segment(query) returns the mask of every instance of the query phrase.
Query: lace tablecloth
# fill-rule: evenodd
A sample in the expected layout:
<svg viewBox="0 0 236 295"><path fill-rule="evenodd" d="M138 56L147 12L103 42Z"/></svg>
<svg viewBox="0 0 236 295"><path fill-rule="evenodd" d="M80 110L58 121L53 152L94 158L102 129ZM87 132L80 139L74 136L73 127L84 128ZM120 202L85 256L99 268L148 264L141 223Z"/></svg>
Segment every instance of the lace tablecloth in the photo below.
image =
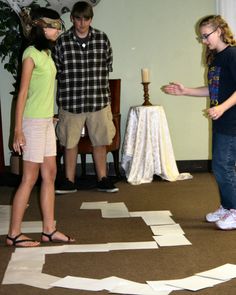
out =
<svg viewBox="0 0 236 295"><path fill-rule="evenodd" d="M166 180L173 181L193 178L189 173L179 173L176 163L169 131L168 124L166 118L165 112L162 106L136 106L130 108L127 121L125 137L123 144L121 165L125 172L128 182L135 185L152 182L154 175L157 175Z"/></svg>

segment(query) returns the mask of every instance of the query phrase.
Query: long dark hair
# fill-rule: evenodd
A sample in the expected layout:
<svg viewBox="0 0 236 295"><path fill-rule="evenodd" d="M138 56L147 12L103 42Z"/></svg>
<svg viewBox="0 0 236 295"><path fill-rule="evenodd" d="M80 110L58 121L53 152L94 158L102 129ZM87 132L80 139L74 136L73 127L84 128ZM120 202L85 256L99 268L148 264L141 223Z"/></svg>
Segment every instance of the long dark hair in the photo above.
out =
<svg viewBox="0 0 236 295"><path fill-rule="evenodd" d="M35 46L38 50L42 50L51 49L54 43L53 41L49 40L45 37L44 31L42 27L35 25L37 26L33 26L29 37L30 42L30 46L31 45ZM34 9L32 9L31 14L32 21L35 20L39 19L44 17L52 19L60 19L60 15L54 10L42 7Z"/></svg>

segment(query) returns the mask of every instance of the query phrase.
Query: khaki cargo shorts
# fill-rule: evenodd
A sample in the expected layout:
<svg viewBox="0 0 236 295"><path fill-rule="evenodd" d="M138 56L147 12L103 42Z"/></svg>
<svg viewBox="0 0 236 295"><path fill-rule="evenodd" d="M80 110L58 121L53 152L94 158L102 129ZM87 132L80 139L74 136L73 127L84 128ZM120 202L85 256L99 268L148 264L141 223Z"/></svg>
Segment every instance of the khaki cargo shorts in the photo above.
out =
<svg viewBox="0 0 236 295"><path fill-rule="evenodd" d="M62 107L59 111L59 120L56 129L56 133L61 145L69 149L74 148L78 143L80 139L82 130L85 124L86 124L88 132L91 142L93 146L97 146L110 145L114 136L116 131L112 118L111 108L109 104L108 106L99 111L83 113L77 114L71 113L62 109Z"/></svg>

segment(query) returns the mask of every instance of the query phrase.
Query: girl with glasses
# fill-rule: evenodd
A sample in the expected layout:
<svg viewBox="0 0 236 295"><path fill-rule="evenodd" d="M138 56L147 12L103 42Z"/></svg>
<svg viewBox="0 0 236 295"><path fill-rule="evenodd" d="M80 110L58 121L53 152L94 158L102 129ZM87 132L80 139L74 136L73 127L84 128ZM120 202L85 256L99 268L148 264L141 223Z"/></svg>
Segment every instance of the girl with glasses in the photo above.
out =
<svg viewBox="0 0 236 295"><path fill-rule="evenodd" d="M210 15L200 20L198 24L199 35L198 39L206 46L206 54L205 59L208 70L208 85L195 88L186 87L182 84L178 83L173 83L163 86L163 91L168 94L175 95L205 97L210 97L210 108L205 112L212 121L212 129L213 133L212 140L212 170L219 188L220 200L220 206L217 210L206 215L207 222L215 222L218 228L225 230L236 229L236 171L235 167L236 157L236 42L229 26L225 20L219 15Z"/></svg>

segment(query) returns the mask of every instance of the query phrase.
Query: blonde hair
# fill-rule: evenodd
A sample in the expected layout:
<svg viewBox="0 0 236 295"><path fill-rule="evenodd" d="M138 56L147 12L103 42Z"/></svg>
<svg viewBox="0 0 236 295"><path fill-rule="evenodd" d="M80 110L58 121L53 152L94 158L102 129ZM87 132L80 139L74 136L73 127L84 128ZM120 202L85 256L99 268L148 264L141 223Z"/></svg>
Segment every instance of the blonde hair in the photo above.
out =
<svg viewBox="0 0 236 295"><path fill-rule="evenodd" d="M200 20L198 27L199 29L204 26L209 25L211 25L213 29L221 28L221 38L224 43L230 46L236 46L236 40L235 40L232 32L227 22L219 15L210 15ZM215 50L210 50L207 46L206 53L206 63L209 65L214 59L216 52Z"/></svg>

